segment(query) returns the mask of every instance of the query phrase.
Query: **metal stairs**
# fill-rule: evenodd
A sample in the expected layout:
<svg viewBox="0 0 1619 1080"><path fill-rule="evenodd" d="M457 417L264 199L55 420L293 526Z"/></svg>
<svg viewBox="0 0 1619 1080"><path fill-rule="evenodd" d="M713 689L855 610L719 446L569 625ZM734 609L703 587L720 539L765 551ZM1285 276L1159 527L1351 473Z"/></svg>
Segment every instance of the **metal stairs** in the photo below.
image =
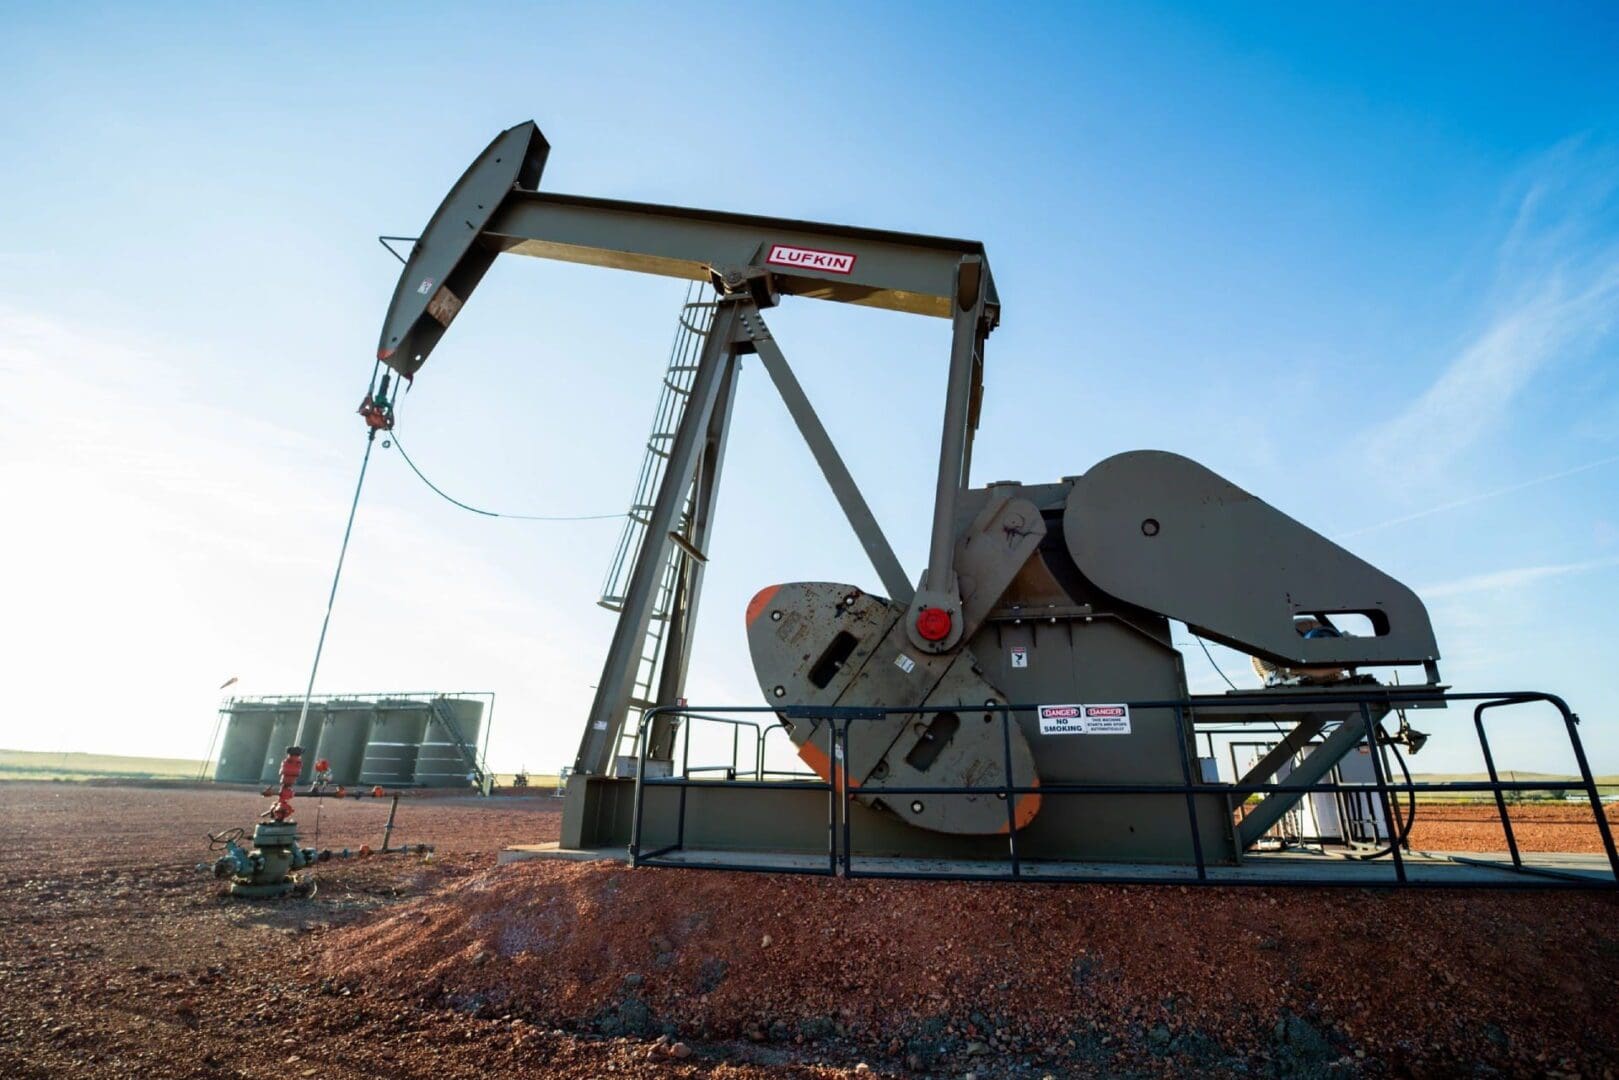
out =
<svg viewBox="0 0 1619 1080"><path fill-rule="evenodd" d="M465 741L458 724L444 698L434 698L431 702L431 707L434 718L439 722L460 754L470 773L475 776L477 786L481 791L485 780L485 766L478 758L476 748Z"/></svg>

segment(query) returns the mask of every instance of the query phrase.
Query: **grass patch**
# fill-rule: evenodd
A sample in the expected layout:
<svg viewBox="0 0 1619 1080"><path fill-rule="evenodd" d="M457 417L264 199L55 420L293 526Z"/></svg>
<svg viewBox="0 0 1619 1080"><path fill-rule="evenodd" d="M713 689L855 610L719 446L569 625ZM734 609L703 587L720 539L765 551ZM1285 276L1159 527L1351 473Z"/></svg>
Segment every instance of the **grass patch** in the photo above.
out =
<svg viewBox="0 0 1619 1080"><path fill-rule="evenodd" d="M171 780L196 778L205 763L198 760L110 755L69 752L43 752L0 749L0 780L76 780L109 779Z"/></svg>

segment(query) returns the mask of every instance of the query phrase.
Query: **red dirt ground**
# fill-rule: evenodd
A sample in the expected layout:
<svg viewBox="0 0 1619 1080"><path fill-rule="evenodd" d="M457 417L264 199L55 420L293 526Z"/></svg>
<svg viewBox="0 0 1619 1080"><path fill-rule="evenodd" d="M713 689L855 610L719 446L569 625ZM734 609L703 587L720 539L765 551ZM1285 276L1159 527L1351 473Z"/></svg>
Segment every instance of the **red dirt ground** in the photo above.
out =
<svg viewBox="0 0 1619 1080"><path fill-rule="evenodd" d="M561 803L545 797L417 799L401 805L397 841L436 844L434 859L387 856L322 864L317 894L309 899L250 904L221 897L219 885L194 865L211 859L204 832L249 824L268 801L242 789L0 782L0 1078L23 1080L74 1078L408 1078L662 1076L760 1077L767 1071L744 1063L670 1066L647 1061L648 1040L605 1040L539 1030L521 1021L474 1017L456 1009L419 1009L381 998L322 989L324 941L339 928L474 874L492 864L494 852L508 843L556 838ZM325 800L320 805L321 846L379 845L386 803ZM316 814L305 800L298 816L311 840ZM796 1065L788 1075L829 1076L840 1072Z"/></svg>
<svg viewBox="0 0 1619 1080"><path fill-rule="evenodd" d="M1613 1075L1619 1066L1619 898L1612 895L1030 886L838 881L545 862L490 867L498 847L556 837L559 802L544 797L418 799L402 804L399 840L436 844L433 861L393 856L322 864L315 897L259 905L230 900L194 864L208 859L204 831L249 823L265 800L242 790L0 783L0 1077L345 1077L853 1075L862 1060L878 1075L1025 1077L1099 1075ZM321 846L378 844L386 804L324 801L320 808ZM1501 848L1491 806L1442 809L1482 835ZM669 1059L667 1039L685 1040L690 1058ZM307 801L298 815L312 840L316 815Z"/></svg>
<svg viewBox="0 0 1619 1080"><path fill-rule="evenodd" d="M1322 1070L1445 1076L1480 1062L1512 1075L1564 1066L1599 1076L1619 1061L1619 1020L1610 1009L1619 980L1619 899L1602 895L1035 886L861 881L630 870L618 864L531 862L476 875L383 917L333 936L325 956L342 984L414 1002L529 1016L544 1024L592 1022L596 1030L657 1032L701 1043L736 1036L788 1045L841 1041L885 1068L1024 1071L1095 1069L1188 1075L1246 1072L1317 1075Z"/></svg>
<svg viewBox="0 0 1619 1080"><path fill-rule="evenodd" d="M1494 805L1419 805L1416 822L1412 830L1411 846L1420 851L1506 851L1507 847L1498 812ZM1509 806L1509 816L1520 851L1541 852L1558 851L1594 854L1605 851L1589 803ZM1610 828L1619 835L1619 804L1606 804L1605 809Z"/></svg>

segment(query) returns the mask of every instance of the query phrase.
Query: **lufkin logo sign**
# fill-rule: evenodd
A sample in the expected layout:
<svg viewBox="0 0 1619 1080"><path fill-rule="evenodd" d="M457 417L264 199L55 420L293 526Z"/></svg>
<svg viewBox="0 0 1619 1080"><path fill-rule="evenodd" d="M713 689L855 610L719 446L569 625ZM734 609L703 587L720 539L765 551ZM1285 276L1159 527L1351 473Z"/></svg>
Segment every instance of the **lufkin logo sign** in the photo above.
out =
<svg viewBox="0 0 1619 1080"><path fill-rule="evenodd" d="M854 254L820 250L780 244L775 244L770 249L766 258L767 264L797 269L845 275L852 273L856 259Z"/></svg>
<svg viewBox="0 0 1619 1080"><path fill-rule="evenodd" d="M1038 706L1041 735L1068 735L1131 734L1129 707L1123 704L1063 704Z"/></svg>

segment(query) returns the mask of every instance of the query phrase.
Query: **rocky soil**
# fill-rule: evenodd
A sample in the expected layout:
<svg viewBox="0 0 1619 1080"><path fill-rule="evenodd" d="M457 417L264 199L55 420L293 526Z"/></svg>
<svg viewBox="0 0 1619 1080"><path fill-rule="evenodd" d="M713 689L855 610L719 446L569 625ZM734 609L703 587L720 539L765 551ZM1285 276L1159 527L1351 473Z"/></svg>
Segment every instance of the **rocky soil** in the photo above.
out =
<svg viewBox="0 0 1619 1080"><path fill-rule="evenodd" d="M401 805L399 840L435 844L434 856L376 856L322 864L314 897L258 904L229 900L195 864L208 858L205 831L250 823L265 801L240 789L0 783L0 1077L96 1077L850 1076L1329 1075L1612 1075L1619 1066L1619 898L1614 895L1030 886L837 881L547 862L491 866L500 846L556 838L559 803L545 797L415 799ZM385 803L328 801L299 811L306 835L329 847L379 845ZM1491 850L1501 847L1492 808L1447 808Z"/></svg>
<svg viewBox="0 0 1619 1080"><path fill-rule="evenodd" d="M1619 899L1610 895L1434 891L1200 889L858 881L631 869L612 863L530 862L478 874L328 939L324 965L340 988L487 1016L511 1015L600 1035L666 1036L734 1060L736 1043L812 1053L889 1072L992 1076L1123 1074L1160 1075L1515 1075L1560 1070L1600 1076L1619 1062L1619 1021L1610 1007L1619 983Z"/></svg>
<svg viewBox="0 0 1619 1080"><path fill-rule="evenodd" d="M1521 852L1576 852L1594 854L1605 851L1589 803L1509 805L1509 818ZM1505 851L1507 846L1495 805L1420 805L1410 841L1414 849L1432 851ZM1619 837L1619 804L1606 804L1606 816L1613 833Z"/></svg>

